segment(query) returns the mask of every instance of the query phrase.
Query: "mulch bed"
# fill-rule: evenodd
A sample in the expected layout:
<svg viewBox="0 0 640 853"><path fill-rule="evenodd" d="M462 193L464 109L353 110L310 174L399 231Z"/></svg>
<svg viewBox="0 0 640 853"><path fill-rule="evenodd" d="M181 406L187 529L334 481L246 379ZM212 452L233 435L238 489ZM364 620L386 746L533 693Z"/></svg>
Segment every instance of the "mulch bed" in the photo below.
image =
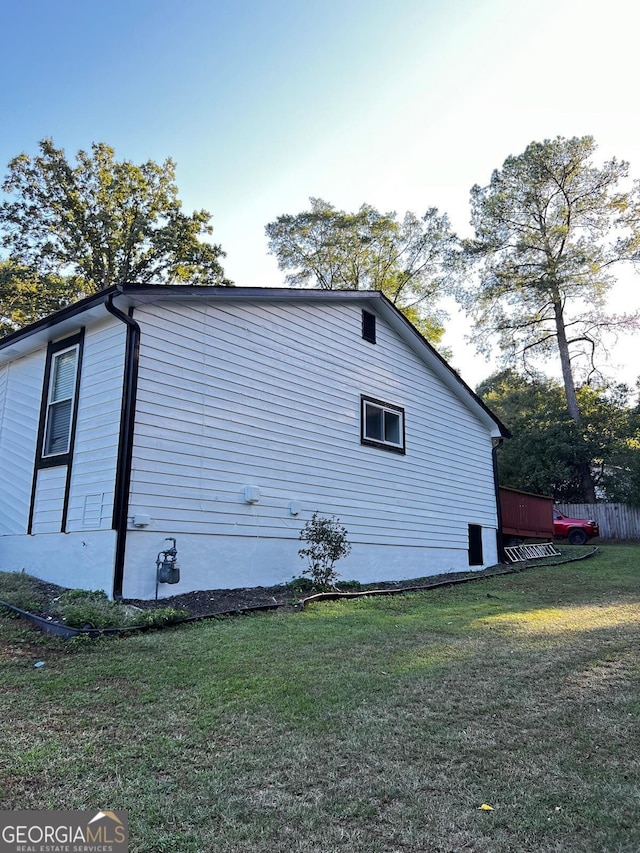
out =
<svg viewBox="0 0 640 853"><path fill-rule="evenodd" d="M146 610L161 608L172 608L185 611L185 616L195 618L255 608L278 606L297 610L298 601L315 595L317 590L299 591L286 584L268 587L261 586L230 589L216 589L196 591L156 599L124 599L121 603ZM542 565L544 561L535 561L531 564L522 563L511 566L494 566L484 570L472 572L453 572L439 575L399 581L384 581L368 584L351 584L347 582L337 585L335 592L363 594L376 590L387 592L418 589L462 582L466 579L478 579L504 573L517 572L536 565ZM35 615L57 619L56 600L67 589L32 577L32 584L45 602ZM576 557L564 558L559 562L568 562L585 559L597 553L599 548L594 547L591 552Z"/></svg>
<svg viewBox="0 0 640 853"><path fill-rule="evenodd" d="M142 609L173 608L186 611L190 617L201 617L207 615L270 605L290 606L292 609L300 599L314 594L314 591L299 593L284 584L270 587L257 587L230 589L217 589L191 592L158 599L124 599L122 603ZM55 601L66 589L62 587L33 578L34 587L46 603L36 614L44 617L55 615ZM355 591L362 592L375 589L398 590L413 587L420 583L428 583L438 579L434 577L363 585L356 588L347 586L342 587L342 591ZM446 575L451 579L461 576L466 573Z"/></svg>
<svg viewBox="0 0 640 853"><path fill-rule="evenodd" d="M124 604L135 606L141 609L170 608L187 611L190 616L195 617L254 607L277 604L282 605L291 604L296 596L290 588L282 586L229 589L219 589L196 591L161 598L157 600L129 599L123 600Z"/></svg>

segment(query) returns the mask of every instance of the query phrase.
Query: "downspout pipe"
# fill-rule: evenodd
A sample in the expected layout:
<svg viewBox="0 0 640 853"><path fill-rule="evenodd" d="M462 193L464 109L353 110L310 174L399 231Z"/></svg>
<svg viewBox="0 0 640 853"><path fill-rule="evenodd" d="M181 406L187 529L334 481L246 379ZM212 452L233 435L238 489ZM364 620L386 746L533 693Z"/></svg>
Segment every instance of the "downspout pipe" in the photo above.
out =
<svg viewBox="0 0 640 853"><path fill-rule="evenodd" d="M110 294L105 304L107 311L127 326L126 343L118 453L112 522L112 527L116 532L116 548L114 566L113 599L122 599L129 499L131 476L138 376L140 340L141 332L140 327L133 317L133 306L127 315L113 304L114 294Z"/></svg>
<svg viewBox="0 0 640 853"><path fill-rule="evenodd" d="M499 485L499 477L497 455L498 448L502 446L505 439L501 437L493 442L492 449L492 458L493 470L494 488L497 512L497 520L498 526L496 535L497 545L497 554L499 562L503 563L507 562L506 555L504 549L504 539L502 527L502 515Z"/></svg>

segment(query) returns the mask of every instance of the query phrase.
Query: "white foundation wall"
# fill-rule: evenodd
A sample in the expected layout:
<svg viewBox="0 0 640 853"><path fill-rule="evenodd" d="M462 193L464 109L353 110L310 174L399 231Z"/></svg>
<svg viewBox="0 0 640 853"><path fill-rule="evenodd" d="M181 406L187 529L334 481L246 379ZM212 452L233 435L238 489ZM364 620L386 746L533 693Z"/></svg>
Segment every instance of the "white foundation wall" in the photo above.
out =
<svg viewBox="0 0 640 853"><path fill-rule="evenodd" d="M176 584L158 584L158 599L202 589L227 589L282 584L300 576L307 564L297 555L301 544L297 539L273 538L258 538L189 534L178 535L174 532L165 534L175 536L180 568L180 581ZM342 580L356 580L362 583L402 580L452 572L469 571L467 549L418 547L412 546L355 544L350 555L337 563L336 568ZM123 598L152 599L156 590L156 561L159 551L172 544L164 541L163 532L133 531L127 533L126 568L123 592ZM482 533L486 565L497 563L495 530L487 530Z"/></svg>
<svg viewBox="0 0 640 853"><path fill-rule="evenodd" d="M0 568L4 571L23 571L45 581L71 588L92 589L103 589L110 597L112 592L115 549L115 532L110 530L85 532L80 534L41 533L37 535L12 535L0 537Z"/></svg>

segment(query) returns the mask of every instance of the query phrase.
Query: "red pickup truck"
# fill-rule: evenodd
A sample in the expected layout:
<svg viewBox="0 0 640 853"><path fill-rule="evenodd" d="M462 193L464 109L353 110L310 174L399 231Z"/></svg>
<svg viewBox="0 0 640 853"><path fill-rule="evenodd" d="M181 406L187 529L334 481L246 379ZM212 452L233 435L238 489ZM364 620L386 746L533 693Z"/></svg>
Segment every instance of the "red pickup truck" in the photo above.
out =
<svg viewBox="0 0 640 853"><path fill-rule="evenodd" d="M582 545L586 543L588 539L599 536L599 527L596 521L592 520L572 518L566 516L554 508L553 513L553 531L554 537L566 537L569 543L573 545Z"/></svg>

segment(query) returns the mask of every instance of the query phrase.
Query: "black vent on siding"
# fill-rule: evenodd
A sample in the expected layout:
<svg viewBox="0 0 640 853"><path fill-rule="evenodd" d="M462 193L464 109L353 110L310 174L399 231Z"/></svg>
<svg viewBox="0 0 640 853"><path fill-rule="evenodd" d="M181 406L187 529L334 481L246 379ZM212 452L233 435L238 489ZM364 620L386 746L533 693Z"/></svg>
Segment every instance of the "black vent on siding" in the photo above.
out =
<svg viewBox="0 0 640 853"><path fill-rule="evenodd" d="M368 311L364 310L362 312L362 338L367 341L374 344L376 343L376 316Z"/></svg>
<svg viewBox="0 0 640 853"><path fill-rule="evenodd" d="M482 531L482 526L474 524L468 524L469 548L469 565L474 566L483 565Z"/></svg>

